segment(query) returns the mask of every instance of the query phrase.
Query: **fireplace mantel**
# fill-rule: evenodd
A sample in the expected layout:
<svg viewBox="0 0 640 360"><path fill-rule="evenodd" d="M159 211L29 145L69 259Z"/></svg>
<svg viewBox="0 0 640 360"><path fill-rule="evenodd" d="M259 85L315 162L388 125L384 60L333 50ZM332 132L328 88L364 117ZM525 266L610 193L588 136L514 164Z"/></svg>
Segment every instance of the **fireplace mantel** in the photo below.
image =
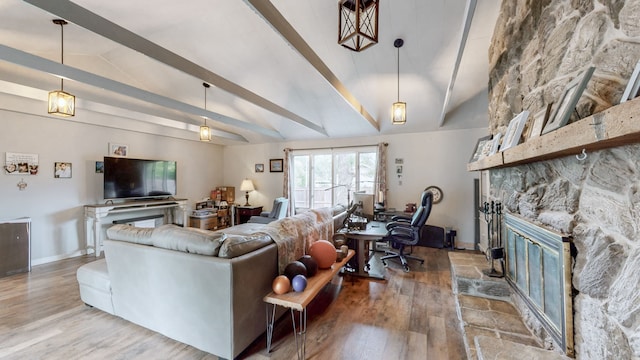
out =
<svg viewBox="0 0 640 360"><path fill-rule="evenodd" d="M467 171L476 171L507 167L557 158L570 155L581 155L583 148L586 152L597 150L616 147L640 142L640 97L639 97L590 116L565 126L547 134L531 139L517 146L467 165Z"/></svg>

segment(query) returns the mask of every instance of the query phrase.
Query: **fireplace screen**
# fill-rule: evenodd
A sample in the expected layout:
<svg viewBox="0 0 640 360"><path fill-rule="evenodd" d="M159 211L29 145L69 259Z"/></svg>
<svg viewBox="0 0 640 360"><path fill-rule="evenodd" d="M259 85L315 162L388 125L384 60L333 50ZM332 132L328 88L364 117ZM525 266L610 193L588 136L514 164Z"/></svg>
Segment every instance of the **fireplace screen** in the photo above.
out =
<svg viewBox="0 0 640 360"><path fill-rule="evenodd" d="M573 354L573 332L571 282L571 255L569 238L547 230L510 214L506 214L505 220L506 230L506 277L510 284L523 299L548 332L567 354Z"/></svg>

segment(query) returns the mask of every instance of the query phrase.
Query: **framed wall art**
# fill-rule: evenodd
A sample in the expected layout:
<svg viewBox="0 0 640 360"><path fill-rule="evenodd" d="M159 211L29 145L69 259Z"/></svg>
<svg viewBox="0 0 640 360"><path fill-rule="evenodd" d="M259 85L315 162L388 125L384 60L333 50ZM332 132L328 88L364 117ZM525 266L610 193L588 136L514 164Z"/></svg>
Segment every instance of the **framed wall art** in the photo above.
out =
<svg viewBox="0 0 640 360"><path fill-rule="evenodd" d="M264 164L260 163L261 164L255 164L255 171L256 173L260 173L264 172Z"/></svg>
<svg viewBox="0 0 640 360"><path fill-rule="evenodd" d="M64 162L55 162L54 165L54 178L71 178L72 176L72 163Z"/></svg>
<svg viewBox="0 0 640 360"><path fill-rule="evenodd" d="M529 116L529 110L524 110L510 121L501 147L500 148L500 152L515 146L518 145L525 124Z"/></svg>
<svg viewBox="0 0 640 360"><path fill-rule="evenodd" d="M270 159L270 172L283 172L283 159Z"/></svg>
<svg viewBox="0 0 640 360"><path fill-rule="evenodd" d="M39 166L38 154L14 153L7 152L5 155L5 163L4 167L5 171L5 174L12 175L37 175Z"/></svg>
<svg viewBox="0 0 640 360"><path fill-rule="evenodd" d="M553 112L548 122L542 130L543 135L566 125L585 88L595 69L595 67L590 67L567 85L558 105Z"/></svg>
<svg viewBox="0 0 640 360"><path fill-rule="evenodd" d="M128 145L112 143L109 143L109 156L122 157L127 157L129 152L129 150Z"/></svg>

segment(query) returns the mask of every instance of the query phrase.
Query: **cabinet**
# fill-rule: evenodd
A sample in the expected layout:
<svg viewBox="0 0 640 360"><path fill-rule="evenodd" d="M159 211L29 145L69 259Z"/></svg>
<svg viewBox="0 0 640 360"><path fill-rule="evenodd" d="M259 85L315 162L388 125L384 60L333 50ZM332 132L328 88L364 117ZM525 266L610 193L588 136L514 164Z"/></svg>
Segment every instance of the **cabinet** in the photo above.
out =
<svg viewBox="0 0 640 360"><path fill-rule="evenodd" d="M235 208L236 216L236 220L235 224L240 224L245 223L249 220L251 216L259 216L262 211L263 206L236 206Z"/></svg>
<svg viewBox="0 0 640 360"><path fill-rule="evenodd" d="M218 214L211 214L213 215L199 216L190 216L190 227L192 227L207 230L214 230L218 229L219 224L218 219Z"/></svg>
<svg viewBox="0 0 640 360"><path fill-rule="evenodd" d="M30 236L31 218L21 218L16 220L0 221L0 277L8 276L14 274L31 271L30 254Z"/></svg>

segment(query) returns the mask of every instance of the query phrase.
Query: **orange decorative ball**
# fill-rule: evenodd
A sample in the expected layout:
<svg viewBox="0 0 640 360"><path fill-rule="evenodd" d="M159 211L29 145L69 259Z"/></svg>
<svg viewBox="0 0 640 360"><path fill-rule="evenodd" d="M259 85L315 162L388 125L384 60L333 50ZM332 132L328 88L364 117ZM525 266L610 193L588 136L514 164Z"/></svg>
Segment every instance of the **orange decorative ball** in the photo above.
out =
<svg viewBox="0 0 640 360"><path fill-rule="evenodd" d="M274 293L279 295L282 294L289 292L289 291L291 287L291 283L288 277L284 275L280 275L276 277L272 283L272 288Z"/></svg>
<svg viewBox="0 0 640 360"><path fill-rule="evenodd" d="M317 264L319 269L325 269L329 268L336 262L337 256L336 250L334 246L329 241L325 240L318 240L311 245L309 249L309 255L315 260Z"/></svg>

